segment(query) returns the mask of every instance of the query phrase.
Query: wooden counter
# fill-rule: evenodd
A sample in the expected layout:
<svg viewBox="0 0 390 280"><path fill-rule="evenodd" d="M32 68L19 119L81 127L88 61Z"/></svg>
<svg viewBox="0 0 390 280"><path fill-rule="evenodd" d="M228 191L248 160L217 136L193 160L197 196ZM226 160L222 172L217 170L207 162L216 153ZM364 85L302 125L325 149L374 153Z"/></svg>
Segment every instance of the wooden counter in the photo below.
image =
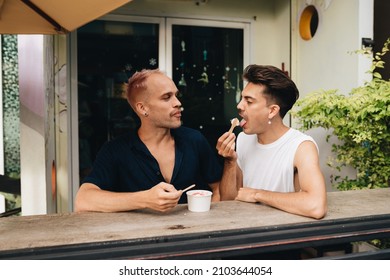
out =
<svg viewBox="0 0 390 280"><path fill-rule="evenodd" d="M154 259L165 258L216 258L230 256L236 256L249 253L270 252L316 246L329 245L376 238L390 237L390 189L376 189L370 190L335 192L328 193L328 214L323 220L316 220L287 213L264 205L231 201L213 203L209 212L201 213L188 212L187 205L180 205L169 213L159 213L147 210L118 213L77 213L0 218L0 259L81 259L150 258Z"/></svg>

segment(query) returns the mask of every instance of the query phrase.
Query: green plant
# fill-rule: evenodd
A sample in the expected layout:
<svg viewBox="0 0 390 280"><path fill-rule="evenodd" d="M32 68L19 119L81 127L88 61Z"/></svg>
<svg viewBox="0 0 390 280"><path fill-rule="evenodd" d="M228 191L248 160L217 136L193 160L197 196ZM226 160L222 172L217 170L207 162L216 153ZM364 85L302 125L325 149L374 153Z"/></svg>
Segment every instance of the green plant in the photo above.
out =
<svg viewBox="0 0 390 280"><path fill-rule="evenodd" d="M357 169L356 178L338 175L332 178L333 186L340 190L390 187L390 81L383 80L380 74L375 70L379 68L384 68L382 57L389 51L390 37L383 46L382 51L374 54L372 66L369 72L372 76L372 80L360 87L354 88L348 95L340 94L335 90L322 90L311 93L297 102L297 106L292 113L297 119L301 129L306 130L318 127L324 127L329 133L326 139L329 143L331 136L336 136L340 141L332 145L332 150L335 154L327 164L339 171L347 165ZM360 50L356 53L367 53L367 50Z"/></svg>
<svg viewBox="0 0 390 280"><path fill-rule="evenodd" d="M390 248L390 239L388 238L386 239L376 239L369 241L368 242L374 246L378 247L376 248L385 249Z"/></svg>

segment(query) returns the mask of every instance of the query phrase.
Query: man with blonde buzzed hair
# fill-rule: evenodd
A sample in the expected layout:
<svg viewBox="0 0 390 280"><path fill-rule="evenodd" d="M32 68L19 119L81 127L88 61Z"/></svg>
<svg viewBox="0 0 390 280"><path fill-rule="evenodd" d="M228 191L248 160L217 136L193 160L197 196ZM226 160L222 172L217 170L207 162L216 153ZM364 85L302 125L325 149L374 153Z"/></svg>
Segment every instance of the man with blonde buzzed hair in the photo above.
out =
<svg viewBox="0 0 390 280"><path fill-rule="evenodd" d="M75 211L79 212L83 211L116 212L147 208L163 212L168 211L173 208L179 203L186 203L186 196L182 195L182 189L194 184L199 189L211 189L213 193L213 201L219 201L219 184L222 174L222 169L214 152L203 135L198 131L181 126L182 104L177 98L178 89L172 80L158 69L152 70L145 69L134 74L128 81L126 96L129 104L140 119L141 123L138 128L104 144L97 156L91 172L84 180L76 196Z"/></svg>

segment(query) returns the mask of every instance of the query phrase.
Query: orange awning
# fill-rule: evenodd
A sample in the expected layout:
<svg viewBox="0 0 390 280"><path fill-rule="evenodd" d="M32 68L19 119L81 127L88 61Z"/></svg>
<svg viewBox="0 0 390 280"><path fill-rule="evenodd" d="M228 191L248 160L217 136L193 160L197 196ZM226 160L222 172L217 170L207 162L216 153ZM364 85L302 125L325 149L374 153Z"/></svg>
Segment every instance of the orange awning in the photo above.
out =
<svg viewBox="0 0 390 280"><path fill-rule="evenodd" d="M0 34L64 34L72 31L87 23L108 13L118 8L127 3L133 0L0 0Z"/></svg>

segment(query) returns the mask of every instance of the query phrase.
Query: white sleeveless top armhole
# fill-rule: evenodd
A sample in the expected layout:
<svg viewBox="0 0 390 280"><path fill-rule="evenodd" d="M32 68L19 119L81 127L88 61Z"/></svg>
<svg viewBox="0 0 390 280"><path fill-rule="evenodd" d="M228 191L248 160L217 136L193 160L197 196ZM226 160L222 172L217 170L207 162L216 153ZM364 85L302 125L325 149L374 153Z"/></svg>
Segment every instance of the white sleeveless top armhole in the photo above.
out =
<svg viewBox="0 0 390 280"><path fill-rule="evenodd" d="M280 192L294 192L294 159L298 146L305 141L312 141L316 146L318 151L318 146L312 137L292 128L291 128L280 138L272 143L264 145L258 143L256 134L252 135L248 135L242 132L238 135L237 142L237 162L243 173L243 186L258 189L262 189Z"/></svg>

